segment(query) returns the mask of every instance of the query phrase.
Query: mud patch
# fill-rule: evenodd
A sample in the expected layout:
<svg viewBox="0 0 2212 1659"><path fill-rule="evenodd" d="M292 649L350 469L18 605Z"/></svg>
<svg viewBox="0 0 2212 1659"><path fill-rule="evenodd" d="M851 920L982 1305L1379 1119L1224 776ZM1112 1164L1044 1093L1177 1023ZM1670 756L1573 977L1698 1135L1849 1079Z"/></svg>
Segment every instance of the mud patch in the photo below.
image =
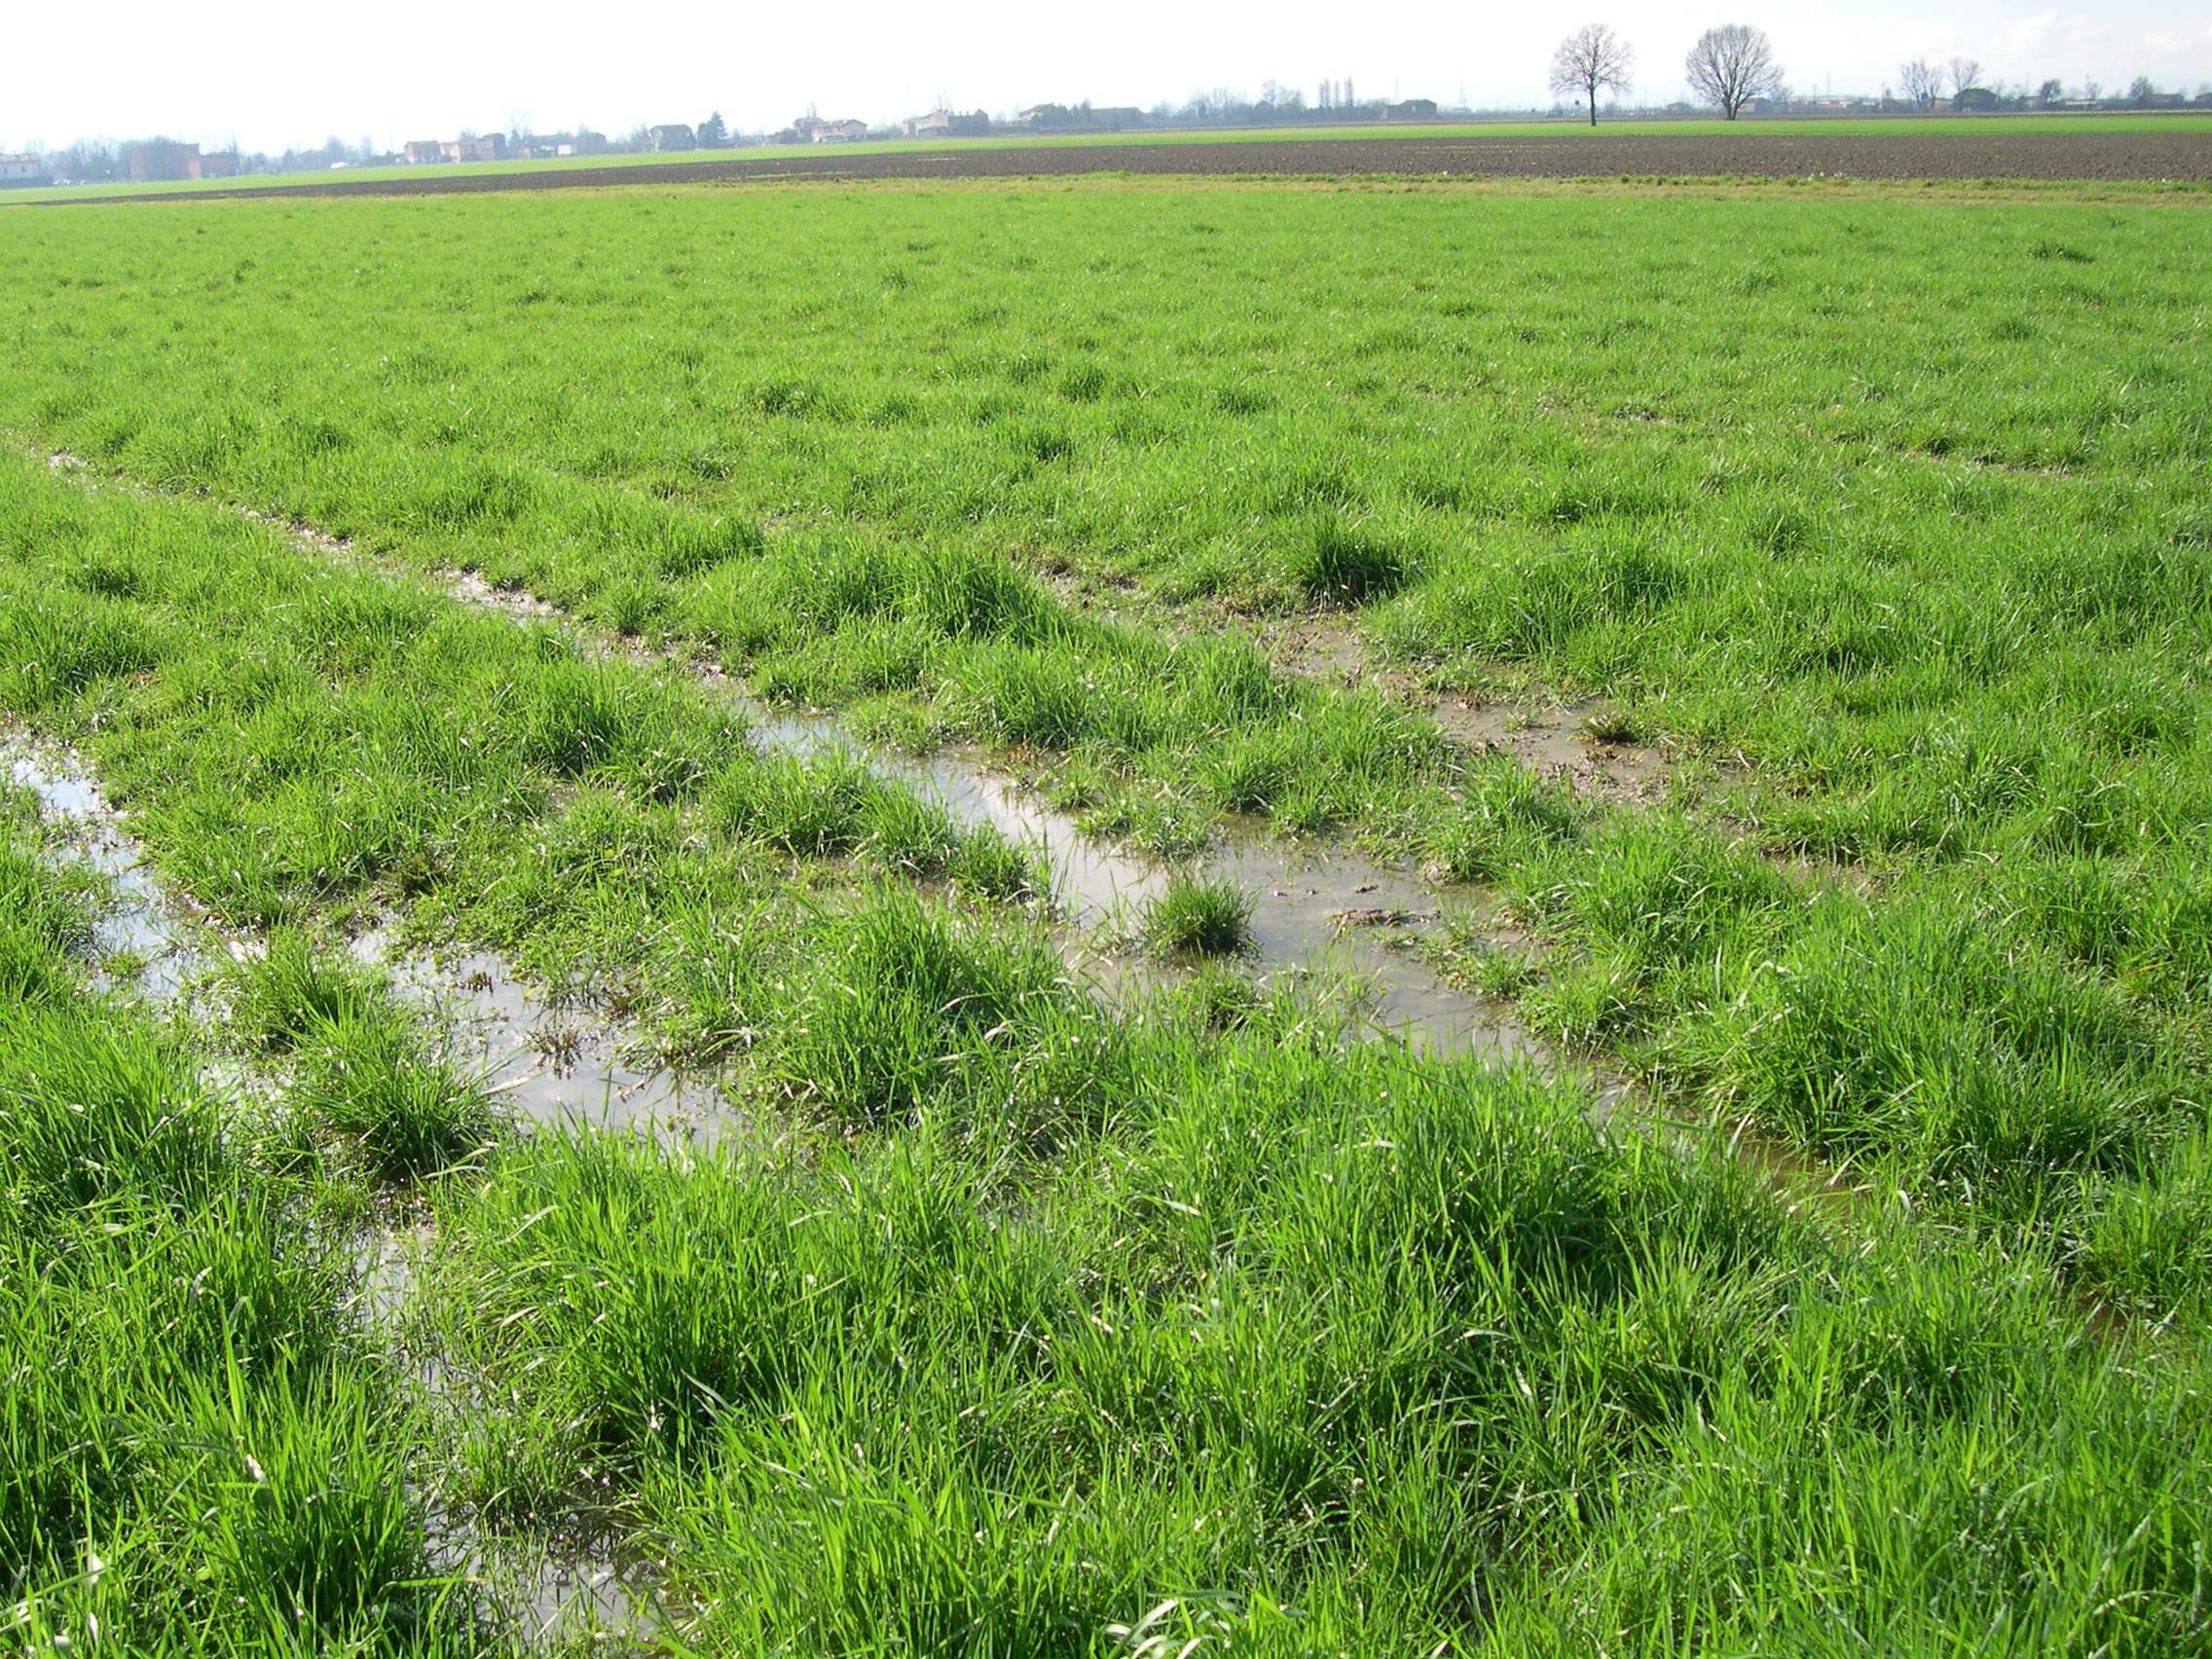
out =
<svg viewBox="0 0 2212 1659"><path fill-rule="evenodd" d="M1538 775L1581 796L1616 805L1649 804L1665 798L1669 762L1662 747L1613 737L1608 712L1599 704L1555 704L1531 708L1448 697L1434 700L1427 711L1450 739L1476 754L1509 756Z"/></svg>
<svg viewBox="0 0 2212 1659"><path fill-rule="evenodd" d="M1413 668L1380 661L1354 627L1340 616L1302 615L1262 636L1259 643L1278 671L1345 689L1371 689L1429 718L1455 746L1478 756L1509 756L1530 770L1580 796L1619 807L1656 802L1666 794L1670 760L1664 748L1632 731L1601 701L1488 701L1427 689Z"/></svg>

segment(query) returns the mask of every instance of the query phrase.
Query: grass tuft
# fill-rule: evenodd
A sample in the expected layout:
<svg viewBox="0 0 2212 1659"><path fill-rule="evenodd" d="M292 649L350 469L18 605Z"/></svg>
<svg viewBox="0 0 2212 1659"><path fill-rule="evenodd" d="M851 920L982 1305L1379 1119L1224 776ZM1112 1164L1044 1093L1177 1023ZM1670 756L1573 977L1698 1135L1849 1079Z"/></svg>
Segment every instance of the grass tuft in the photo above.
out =
<svg viewBox="0 0 2212 1659"><path fill-rule="evenodd" d="M1323 512L1308 517L1284 554L1285 572L1293 587L1309 599L1327 604L1354 606L1395 593L1413 575L1413 564L1405 551L1366 524L1349 522L1337 513Z"/></svg>
<svg viewBox="0 0 2212 1659"><path fill-rule="evenodd" d="M1140 924L1143 936L1154 948L1169 953L1217 956L1231 954L1248 947L1248 927L1256 903L1254 896L1234 883L1177 872L1161 892L1145 903Z"/></svg>

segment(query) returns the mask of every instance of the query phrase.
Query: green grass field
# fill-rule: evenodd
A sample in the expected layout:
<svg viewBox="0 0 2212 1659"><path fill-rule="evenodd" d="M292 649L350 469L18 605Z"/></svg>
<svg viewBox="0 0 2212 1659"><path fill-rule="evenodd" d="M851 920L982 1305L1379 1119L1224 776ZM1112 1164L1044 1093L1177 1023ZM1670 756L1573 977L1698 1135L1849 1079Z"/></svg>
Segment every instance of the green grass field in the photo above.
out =
<svg viewBox="0 0 2212 1659"><path fill-rule="evenodd" d="M544 1645L464 1566L473 1550L651 1563L650 1651L743 1654L2212 1653L2207 1322L2212 1320L2212 247L2195 199L1977 201L1965 194L1089 183L156 204L13 215L0 264L0 704L18 735L73 748L215 938L192 994L159 1006L89 943L108 894L13 788L0 870L0 1613L14 1641L160 1651L501 1651ZM1425 870L1442 911L1426 960L1502 999L1554 1063L1516 1069L1363 1037L1340 985L1261 972L1246 928L1266 898L1205 873L1209 844L1254 830ZM700 1146L519 1121L422 1007L347 946L371 926L421 948L496 951L722 1088L729 1131ZM963 754L1178 873L1115 940L1139 988L1088 995L1026 850L842 755L766 753L724 679L889 747ZM1471 738L1564 704L1593 752L1658 750L1662 783L1633 800ZM401 1218L421 1241L393 1309L364 1319L361 1229Z"/></svg>

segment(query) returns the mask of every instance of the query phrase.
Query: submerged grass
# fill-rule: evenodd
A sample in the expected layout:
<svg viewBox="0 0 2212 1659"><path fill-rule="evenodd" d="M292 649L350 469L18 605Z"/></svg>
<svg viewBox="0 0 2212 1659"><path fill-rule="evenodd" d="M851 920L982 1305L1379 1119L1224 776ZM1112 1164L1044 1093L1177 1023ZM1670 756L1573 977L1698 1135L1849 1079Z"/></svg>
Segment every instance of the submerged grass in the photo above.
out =
<svg viewBox="0 0 2212 1659"><path fill-rule="evenodd" d="M247 1051L282 1057L286 1113L294 1140L337 1137L378 1180L405 1181L454 1172L490 1148L500 1120L480 1079L468 1075L427 1038L418 1013L394 1002L387 986L360 966L318 951L307 936L286 928L271 935L261 955L242 955L225 976L231 1033Z"/></svg>
<svg viewBox="0 0 2212 1659"><path fill-rule="evenodd" d="M464 1079L403 1036L381 994L309 948L308 933L394 915L413 938L466 940L503 951L554 985L645 1005L679 1048L714 1048L726 1017L686 1025L685 991L719 947L688 934L699 916L753 913L784 953L803 950L807 890L851 891L885 873L931 879L978 903L1028 903L1044 897L1027 855L991 831L955 827L940 808L871 776L848 756L762 756L731 705L677 674L596 654L570 636L466 608L421 581L303 558L277 531L118 494L81 495L18 461L0 468L0 572L9 602L0 630L42 615L115 613L142 647L130 665L60 688L34 658L0 665L0 704L82 742L169 878L230 925L275 931L268 956L235 976L239 1026L270 1051L293 1053L336 1128L397 1137L375 1157L415 1169L462 1152L483 1117ZM94 556L129 573L128 599L85 592L80 573Z"/></svg>

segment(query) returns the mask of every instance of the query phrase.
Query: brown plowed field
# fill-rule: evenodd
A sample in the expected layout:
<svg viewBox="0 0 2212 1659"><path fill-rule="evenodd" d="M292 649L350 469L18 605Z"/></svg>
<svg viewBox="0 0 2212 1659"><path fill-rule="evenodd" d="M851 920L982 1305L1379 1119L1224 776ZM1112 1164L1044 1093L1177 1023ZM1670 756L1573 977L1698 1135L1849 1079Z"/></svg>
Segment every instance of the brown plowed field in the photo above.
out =
<svg viewBox="0 0 2212 1659"><path fill-rule="evenodd" d="M782 179L835 180L1059 176L1104 173L1221 176L1419 176L1556 178L1636 176L1801 177L1822 174L1871 180L1979 179L2212 182L2212 131L1915 134L1749 130L1736 134L1470 133L1466 136L1039 145L850 154L833 148L755 152L719 160L483 174L416 174L106 200L182 201L245 196L419 195Z"/></svg>

